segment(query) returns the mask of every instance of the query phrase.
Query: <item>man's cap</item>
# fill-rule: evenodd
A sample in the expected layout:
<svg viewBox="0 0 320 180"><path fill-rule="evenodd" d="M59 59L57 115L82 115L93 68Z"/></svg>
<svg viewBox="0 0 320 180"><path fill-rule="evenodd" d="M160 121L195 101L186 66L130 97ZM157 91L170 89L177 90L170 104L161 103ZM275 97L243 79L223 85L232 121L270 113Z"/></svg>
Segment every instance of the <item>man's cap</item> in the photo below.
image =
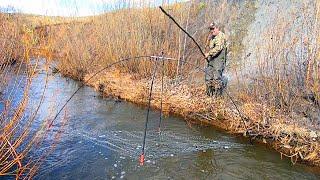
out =
<svg viewBox="0 0 320 180"><path fill-rule="evenodd" d="M211 22L208 28L210 29L214 29L216 25L213 21L212 24Z"/></svg>

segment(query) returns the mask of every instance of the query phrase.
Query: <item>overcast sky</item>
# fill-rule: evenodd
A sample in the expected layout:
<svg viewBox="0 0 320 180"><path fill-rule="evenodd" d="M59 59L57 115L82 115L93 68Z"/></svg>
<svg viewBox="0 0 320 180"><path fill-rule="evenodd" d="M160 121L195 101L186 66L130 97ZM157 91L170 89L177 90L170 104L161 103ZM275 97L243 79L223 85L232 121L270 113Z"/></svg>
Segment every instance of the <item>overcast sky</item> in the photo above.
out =
<svg viewBox="0 0 320 180"><path fill-rule="evenodd" d="M24 13L33 14L37 14L53 16L81 16L96 15L112 9L123 8L123 2L130 2L127 0L0 0L0 7L6 7L11 6L20 12ZM130 0L131 4L134 3L136 7L141 2L151 2L151 5L157 5L161 4L162 0ZM170 2L177 1L175 0L170 0ZM164 0L167 1L169 0Z"/></svg>

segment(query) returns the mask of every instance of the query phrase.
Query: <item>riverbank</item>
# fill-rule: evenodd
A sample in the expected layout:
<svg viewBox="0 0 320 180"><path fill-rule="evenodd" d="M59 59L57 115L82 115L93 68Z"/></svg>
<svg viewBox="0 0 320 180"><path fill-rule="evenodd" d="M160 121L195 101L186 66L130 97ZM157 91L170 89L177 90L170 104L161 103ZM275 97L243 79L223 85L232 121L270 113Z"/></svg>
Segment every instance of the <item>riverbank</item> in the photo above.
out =
<svg viewBox="0 0 320 180"><path fill-rule="evenodd" d="M165 79L165 90L163 94L163 110L165 114L173 114L181 116L188 122L210 125L225 130L230 133L242 135L262 143L266 143L280 153L281 157L289 157L293 164L299 162L314 166L320 166L320 156L319 129L309 125L305 122L287 116L279 111L271 109L264 105L245 102L237 105L243 115L247 117L245 121L241 119L238 112L235 107L226 95L219 99L210 98L205 95L205 87L191 88L182 84L178 85L174 84L170 85L169 79ZM103 95L115 97L138 104L147 105L150 80L146 79L141 79L137 80L134 76L117 70L109 72L104 72L89 81L86 80L92 76L92 74L87 74L83 77L86 85L93 87L96 91L100 91ZM159 77L155 82L153 90L151 105L154 109L160 109L161 99L161 82Z"/></svg>

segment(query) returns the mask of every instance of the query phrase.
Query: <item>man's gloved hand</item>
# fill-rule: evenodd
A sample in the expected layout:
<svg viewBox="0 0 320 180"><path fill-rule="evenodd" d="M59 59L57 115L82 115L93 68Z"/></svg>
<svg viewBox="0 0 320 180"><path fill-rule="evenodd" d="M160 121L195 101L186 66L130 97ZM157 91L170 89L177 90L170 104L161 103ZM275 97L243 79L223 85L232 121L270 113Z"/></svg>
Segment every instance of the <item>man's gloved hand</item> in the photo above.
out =
<svg viewBox="0 0 320 180"><path fill-rule="evenodd" d="M210 54L209 53L205 53L205 58L209 58Z"/></svg>

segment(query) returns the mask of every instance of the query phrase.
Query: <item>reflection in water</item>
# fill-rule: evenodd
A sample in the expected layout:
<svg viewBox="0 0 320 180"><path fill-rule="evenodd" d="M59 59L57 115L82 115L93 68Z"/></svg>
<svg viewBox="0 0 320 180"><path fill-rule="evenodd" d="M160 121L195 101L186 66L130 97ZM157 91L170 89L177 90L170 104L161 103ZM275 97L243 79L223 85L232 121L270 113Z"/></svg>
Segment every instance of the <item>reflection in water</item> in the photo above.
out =
<svg viewBox="0 0 320 180"><path fill-rule="evenodd" d="M141 152L143 130L146 110L133 104L124 102L117 102L111 99L104 99L91 89L85 86L66 107L68 122L62 133L62 137L54 152L47 158L41 167L36 179L110 179L114 178L137 179L245 179L319 179L318 173L308 171L305 166L301 165L292 166L288 160L280 160L279 154L262 147L253 146L236 138L208 127L188 127L183 120L171 117L165 118L163 122L163 131L160 136L157 131L159 112L153 111L150 115L150 123L147 136L146 149L146 164L141 168L138 163L138 158ZM79 85L76 82L57 76L51 76L46 93L45 102L41 108L37 119L39 123L44 117L53 116ZM40 74L34 81L31 91L30 109L39 100L38 96L43 90L44 75ZM49 140L36 150L39 154L48 150ZM48 110L55 113L48 114ZM59 124L56 125L59 130Z"/></svg>

